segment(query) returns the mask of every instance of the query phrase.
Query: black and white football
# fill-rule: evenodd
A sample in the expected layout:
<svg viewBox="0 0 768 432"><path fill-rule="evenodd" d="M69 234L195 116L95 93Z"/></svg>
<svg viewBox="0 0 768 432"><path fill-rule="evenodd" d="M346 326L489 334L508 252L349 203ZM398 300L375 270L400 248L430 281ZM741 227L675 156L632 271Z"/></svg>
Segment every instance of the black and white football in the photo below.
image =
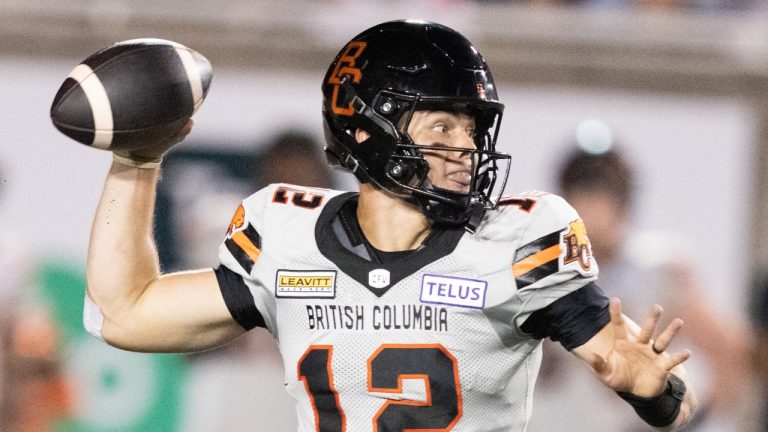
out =
<svg viewBox="0 0 768 432"><path fill-rule="evenodd" d="M50 115L55 127L65 135L83 144L106 150L130 150L169 138L182 128L197 110L205 99L212 79L211 63L201 54L181 44L167 40L144 38L119 42L92 55L76 66L60 87L52 103Z"/></svg>

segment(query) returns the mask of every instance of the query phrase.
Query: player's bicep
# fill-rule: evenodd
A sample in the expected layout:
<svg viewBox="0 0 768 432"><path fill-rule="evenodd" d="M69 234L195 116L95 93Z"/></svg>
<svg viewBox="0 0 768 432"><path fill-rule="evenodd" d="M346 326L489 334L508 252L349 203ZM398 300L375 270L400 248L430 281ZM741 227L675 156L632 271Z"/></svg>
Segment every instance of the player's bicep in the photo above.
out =
<svg viewBox="0 0 768 432"><path fill-rule="evenodd" d="M235 321L225 302L214 270L203 270L175 273L162 276L151 283L129 314L118 322L105 319L102 329L102 335L107 342L123 349L148 352L182 352L197 351L214 347L232 340L245 332L244 328Z"/></svg>

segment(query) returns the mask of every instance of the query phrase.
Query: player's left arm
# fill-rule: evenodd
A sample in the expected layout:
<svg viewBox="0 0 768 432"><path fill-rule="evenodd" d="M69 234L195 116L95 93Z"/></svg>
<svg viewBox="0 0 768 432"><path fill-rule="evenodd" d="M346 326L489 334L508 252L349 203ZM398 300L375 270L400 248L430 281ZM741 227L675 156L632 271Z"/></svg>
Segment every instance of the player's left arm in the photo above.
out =
<svg viewBox="0 0 768 432"><path fill-rule="evenodd" d="M679 319L673 320L654 340L653 336L663 309L655 305L641 327L622 313L619 298L612 298L609 305L610 323L583 344L571 351L592 368L594 376L630 403L641 418L653 426L665 431L678 430L686 425L695 414L698 403L682 363L690 357L689 350L667 354L666 349L684 323Z"/></svg>

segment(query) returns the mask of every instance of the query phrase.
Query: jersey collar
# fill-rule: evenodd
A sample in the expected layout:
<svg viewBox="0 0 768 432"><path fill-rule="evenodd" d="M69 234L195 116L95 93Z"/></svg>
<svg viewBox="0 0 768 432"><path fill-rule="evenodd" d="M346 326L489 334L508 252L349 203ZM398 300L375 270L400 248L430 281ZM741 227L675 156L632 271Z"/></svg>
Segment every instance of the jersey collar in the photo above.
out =
<svg viewBox="0 0 768 432"><path fill-rule="evenodd" d="M418 249L401 252L379 252L368 243L359 226L355 212L359 194L350 192L331 198L324 207L315 227L315 235L318 248L323 255L337 265L340 270L364 286L379 298L400 281L429 264L451 254L466 231L460 227L434 230ZM370 272L382 270L389 272L389 284L383 287L371 286Z"/></svg>

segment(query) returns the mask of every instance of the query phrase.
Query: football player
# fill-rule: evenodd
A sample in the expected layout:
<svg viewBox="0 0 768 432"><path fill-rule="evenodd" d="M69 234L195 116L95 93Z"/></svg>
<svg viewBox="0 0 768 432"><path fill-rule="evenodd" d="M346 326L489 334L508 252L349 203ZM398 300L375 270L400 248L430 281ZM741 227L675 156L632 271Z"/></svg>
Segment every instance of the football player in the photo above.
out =
<svg viewBox="0 0 768 432"><path fill-rule="evenodd" d="M360 182L359 194L276 183L245 199L237 209L220 248L220 267L161 275L152 236L153 201L162 153L189 132L191 124L170 140L116 156L106 181L93 226L87 269L88 277L85 322L90 331L118 348L147 352L196 351L221 345L257 326L265 327L277 338L285 366L287 391L296 399L300 431L402 431L407 430L524 431L531 411L531 396L541 357L541 339L552 338L592 367L596 378L628 401L648 424L671 430L685 425L697 405L682 364L691 353L665 351L683 323L675 319L659 333L660 306L654 307L640 327L622 314L619 299L607 299L596 284L597 272L586 231L577 213L562 198L540 192L501 197L510 157L494 150L503 108L487 63L465 37L443 25L419 21L393 21L363 31L340 50L323 79L323 116L329 161L354 173Z"/></svg>

